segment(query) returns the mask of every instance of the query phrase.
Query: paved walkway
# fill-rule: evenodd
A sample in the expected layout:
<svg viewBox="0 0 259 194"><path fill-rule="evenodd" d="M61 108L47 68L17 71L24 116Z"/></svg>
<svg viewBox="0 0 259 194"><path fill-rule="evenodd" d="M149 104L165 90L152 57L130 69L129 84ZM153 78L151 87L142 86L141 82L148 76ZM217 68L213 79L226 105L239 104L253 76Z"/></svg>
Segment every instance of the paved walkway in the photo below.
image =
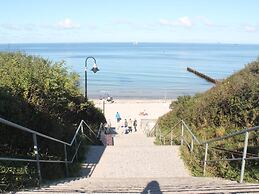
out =
<svg viewBox="0 0 259 194"><path fill-rule="evenodd" d="M144 135L142 131L134 132L127 134L122 134L121 135L122 131L118 131L119 135L114 138L114 146L110 146L106 147L101 158L94 171L91 177L108 178L133 178L140 177L144 178L161 177L188 177L190 176L184 165L182 160L180 159L179 150L179 146L158 146L154 145L154 138L149 138ZM96 149L94 146L92 149Z"/></svg>

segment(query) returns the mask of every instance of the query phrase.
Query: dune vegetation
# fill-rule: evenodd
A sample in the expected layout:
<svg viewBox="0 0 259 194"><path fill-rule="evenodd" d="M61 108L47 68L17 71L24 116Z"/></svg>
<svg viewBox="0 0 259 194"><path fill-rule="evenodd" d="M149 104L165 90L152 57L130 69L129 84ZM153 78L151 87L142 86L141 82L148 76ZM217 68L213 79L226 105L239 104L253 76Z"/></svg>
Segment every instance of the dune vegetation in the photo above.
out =
<svg viewBox="0 0 259 194"><path fill-rule="evenodd" d="M0 55L0 117L45 134L64 141L70 142L78 125L83 118L93 129L97 130L101 122L105 122L104 116L99 109L94 107L93 103L84 98L80 91L79 82L79 75L75 73L70 73L64 66L64 62L53 62L38 56L32 56L18 52L2 52ZM37 184L38 179L36 171L36 165L31 163L15 162L0 162L0 190L10 190L22 188L28 186L33 186ZM34 158L32 135L10 127L0 124L0 153L2 157ZM41 155L40 158L51 159L64 159L64 149L63 145L42 138L38 138L38 142ZM64 177L64 164L41 164L43 179L55 179ZM71 171L76 168L71 166Z"/></svg>
<svg viewBox="0 0 259 194"><path fill-rule="evenodd" d="M183 119L192 130L195 135L202 141L218 137L246 128L259 126L259 59L246 65L245 68L234 74L216 85L205 93L199 94L192 97L188 96L179 97L177 101L172 102L170 112L159 119L158 124L161 129L163 134L167 134L171 129L179 120ZM242 135L212 144L214 147L223 148L229 150L209 149L208 155L209 159L238 158L242 157L244 141L244 135ZM239 180L240 175L241 161L221 161L208 163L207 174L209 175L223 177L236 180ZM204 147L194 146L194 154L191 154L184 146L181 153L187 165L194 175L198 176L202 175L202 166L204 155ZM259 181L259 160L251 160L246 163L245 181ZM250 132L249 137L249 143L248 152L250 156L259 157L259 131L256 132ZM174 133L180 135L180 127L175 129ZM179 143L179 138L173 142ZM167 139L171 139L168 135Z"/></svg>

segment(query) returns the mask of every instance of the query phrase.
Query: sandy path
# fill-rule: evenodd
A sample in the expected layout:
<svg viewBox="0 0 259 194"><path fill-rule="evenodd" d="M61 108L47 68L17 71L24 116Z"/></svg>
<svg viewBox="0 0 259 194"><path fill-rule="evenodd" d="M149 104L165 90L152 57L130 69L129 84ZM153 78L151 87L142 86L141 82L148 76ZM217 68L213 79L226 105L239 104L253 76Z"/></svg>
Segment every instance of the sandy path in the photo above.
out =
<svg viewBox="0 0 259 194"><path fill-rule="evenodd" d="M139 124L141 119L156 119L161 116L170 111L169 106L172 100L115 100L114 103L110 103L106 102L105 105L105 116L107 120L107 121L111 121L112 126L116 126L117 124L116 125L115 115L117 111L119 112L122 119L120 125L123 125L124 119L129 119L131 118L132 120L137 119L137 120ZM103 101L101 100L92 100L95 104L95 106L101 108L99 109L103 109ZM147 114L146 116L140 115L140 113L145 111Z"/></svg>

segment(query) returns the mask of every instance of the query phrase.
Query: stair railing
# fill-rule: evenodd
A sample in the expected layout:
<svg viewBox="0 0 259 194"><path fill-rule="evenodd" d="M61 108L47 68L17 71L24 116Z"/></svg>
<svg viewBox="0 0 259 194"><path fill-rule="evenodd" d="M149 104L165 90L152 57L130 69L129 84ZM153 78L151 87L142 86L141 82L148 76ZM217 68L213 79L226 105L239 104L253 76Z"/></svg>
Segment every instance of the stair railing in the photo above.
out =
<svg viewBox="0 0 259 194"><path fill-rule="evenodd" d="M82 141L78 142L76 137L81 134L82 135L87 138L90 142L94 144L93 140L89 137L92 135L97 136L96 134L84 120L81 120L81 121L70 143L55 138L36 131L22 126L7 120L0 118L0 123L4 124L4 125L12 127L32 134L33 141L34 145L33 150L34 148L35 159L22 158L0 157L0 161L5 161L26 162L35 162L37 165L37 172L39 180L39 187L42 181L40 162L41 163L64 163L65 165L65 170L66 176L69 176L68 168L68 164L72 164L74 161L78 156L78 151ZM46 160L40 159L38 146L37 139L38 136L47 139L64 145L64 160ZM71 159L72 160L68 160L67 151L67 147L71 147L74 143L76 148L74 154ZM84 129L85 127L90 131L89 135L84 133Z"/></svg>
<svg viewBox="0 0 259 194"><path fill-rule="evenodd" d="M98 130L97 134L97 138L100 139L101 135L101 132L105 130L105 127L103 123L101 123Z"/></svg>
<svg viewBox="0 0 259 194"><path fill-rule="evenodd" d="M259 126L254 127L250 128L246 128L236 132L220 137L212 139L205 141L200 141L194 134L190 128L185 122L184 120L180 120L172 127L170 131L165 134L162 133L160 129L155 132L156 136L160 141L161 146L166 144L166 139L170 133L170 145L173 145L173 134L176 128L180 125L181 127L181 134L175 138L180 137L180 144L182 147L185 143L188 148L190 152L193 152L194 146L204 146L205 150L203 156L204 154L203 165L203 176L207 175L206 174L206 167L208 162L230 161L241 161L242 163L241 165L240 178L239 182L242 183L244 179L245 165L247 160L259 160L258 156L254 154L248 154L247 151L249 136L250 132L259 130ZM217 147L212 147L210 148L217 149L223 151L232 152L236 154L238 153L242 155L242 157L236 158L226 158L214 160L208 160L208 155L209 145L213 143L237 136L244 134L245 136L243 150L243 152L239 152ZM191 136L191 138L190 142L188 142L187 135Z"/></svg>
<svg viewBox="0 0 259 194"><path fill-rule="evenodd" d="M141 119L140 123L140 127L147 136L153 136L155 132L157 125L157 119ZM152 126L151 128L150 124L154 124L153 128Z"/></svg>

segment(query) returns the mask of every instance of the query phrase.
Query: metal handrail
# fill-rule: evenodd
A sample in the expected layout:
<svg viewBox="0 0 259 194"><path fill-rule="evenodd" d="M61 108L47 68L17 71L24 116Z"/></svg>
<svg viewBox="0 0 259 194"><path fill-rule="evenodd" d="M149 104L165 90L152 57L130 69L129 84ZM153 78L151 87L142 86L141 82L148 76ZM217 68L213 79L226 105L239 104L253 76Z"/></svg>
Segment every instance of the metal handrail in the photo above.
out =
<svg viewBox="0 0 259 194"><path fill-rule="evenodd" d="M222 137L215 138L207 141L202 142L202 144L211 143L222 140L232 137L243 134L247 132L255 131L259 129L259 126L255 126L257 127L247 128L240 131L235 132L224 136Z"/></svg>
<svg viewBox="0 0 259 194"><path fill-rule="evenodd" d="M240 179L240 183L244 182L243 181L244 176L245 164L246 160L259 160L259 157L256 156L251 154L248 154L247 151L248 142L249 132L259 130L259 126L254 127L250 128L246 128L236 132L226 135L222 137L215 138L205 141L201 141L196 137L192 131L185 122L184 120L180 120L179 122L175 124L167 134L163 135L160 130L159 137L161 144L165 144L165 137L169 134L171 133L171 146L172 144L172 133L175 128L181 123L182 124L181 139L181 146L182 144L183 146L184 142L192 153L195 143L199 146L205 145L204 159L203 162L203 173L205 177L205 175L207 162L228 161L235 161L242 160L241 172ZM241 134L245 134L245 138L243 150L242 154L242 158L229 158L214 160L208 160L207 158L208 154L209 144L219 141L221 141ZM191 136L192 137L190 145L188 142L184 136L184 128L186 128L188 132ZM228 150L229 153L232 150ZM214 148L215 150L215 147L211 147ZM164 141L161 140L164 139ZM249 157L246 156L251 156Z"/></svg>
<svg viewBox="0 0 259 194"><path fill-rule="evenodd" d="M90 126L83 120L82 121L88 128L95 136L96 137L97 137L96 133L92 130Z"/></svg>
<svg viewBox="0 0 259 194"><path fill-rule="evenodd" d="M147 130L147 126L144 130L144 132L149 136L151 136L151 134L155 133L155 132L157 128L157 124L156 124L149 130Z"/></svg>
<svg viewBox="0 0 259 194"><path fill-rule="evenodd" d="M104 125L105 124L101 123L98 130L97 135L97 136L95 137L100 138L101 133L102 129L103 131Z"/></svg>
<svg viewBox="0 0 259 194"><path fill-rule="evenodd" d="M166 136L171 133L172 133L172 132L181 122L182 121L178 121L171 129L172 130L167 133L163 135Z"/></svg>
<svg viewBox="0 0 259 194"><path fill-rule="evenodd" d="M81 128L81 133L89 140L93 143L95 143L84 133L83 124L85 124L90 131L92 133L97 137L96 133L92 130L90 126L83 120L82 119L70 143L60 140L55 138L36 131L22 126L2 118L0 118L0 123L4 124L8 126L16 128L29 133L33 134L34 150L35 155L35 159L17 158L4 157L0 157L0 161L6 161L27 162L36 162L37 164L37 168L39 179L39 186L42 180L41 176L41 172L40 163L65 163L66 170L66 174L68 177L68 165L66 164L70 164L73 163L75 158L77 158L77 154L82 141L80 141L77 146L76 144L76 149L74 154L71 160L67 160L67 153L66 146L70 146L71 147L74 143L77 144L76 140L76 136L80 133L79 132ZM62 143L64 146L64 151L65 159L63 160L43 160L39 159L39 154L37 142L37 136L38 136L51 140L55 142Z"/></svg>
<svg viewBox="0 0 259 194"><path fill-rule="evenodd" d="M12 122L4 119L2 118L0 118L0 123L2 123L9 126L25 131L30 133L35 134L44 138L50 139L50 140L64 144L69 145L71 144L68 143L63 141L47 135L41 133L36 131L22 126Z"/></svg>
<svg viewBox="0 0 259 194"><path fill-rule="evenodd" d="M153 136L154 132L155 133L157 127L157 123L156 121L158 120L154 119L141 119L141 121L140 125L144 133L148 136ZM151 128L148 128L148 124L151 122L156 124ZM145 125L143 128L143 121L145 121Z"/></svg>
<svg viewBox="0 0 259 194"><path fill-rule="evenodd" d="M0 123L2 123L9 126L25 131L47 139L60 143L70 146L72 146L75 140L76 136L77 136L81 126L82 126L83 122L91 132L96 136L96 134L84 120L81 120L81 121L72 139L70 143L63 141L47 135L41 133L36 131L22 126L7 120L0 118ZM89 140L91 140L90 138Z"/></svg>
<svg viewBox="0 0 259 194"><path fill-rule="evenodd" d="M80 129L81 129L82 123L84 122L82 119L81 121L74 135L74 136L71 141L69 145L70 147L72 145L76 138L77 134L78 134Z"/></svg>
<svg viewBox="0 0 259 194"><path fill-rule="evenodd" d="M212 149L219 150L223 152L226 152L238 155L243 155L243 152L238 152L240 151L225 149L220 147L216 147L215 146L211 147ZM248 153L247 152L247 156L252 156L250 157L254 156L258 156L256 154Z"/></svg>
<svg viewBox="0 0 259 194"><path fill-rule="evenodd" d="M200 143L200 142L196 136L195 136L191 130L186 124L183 120L181 120L183 124L192 136L199 145Z"/></svg>

